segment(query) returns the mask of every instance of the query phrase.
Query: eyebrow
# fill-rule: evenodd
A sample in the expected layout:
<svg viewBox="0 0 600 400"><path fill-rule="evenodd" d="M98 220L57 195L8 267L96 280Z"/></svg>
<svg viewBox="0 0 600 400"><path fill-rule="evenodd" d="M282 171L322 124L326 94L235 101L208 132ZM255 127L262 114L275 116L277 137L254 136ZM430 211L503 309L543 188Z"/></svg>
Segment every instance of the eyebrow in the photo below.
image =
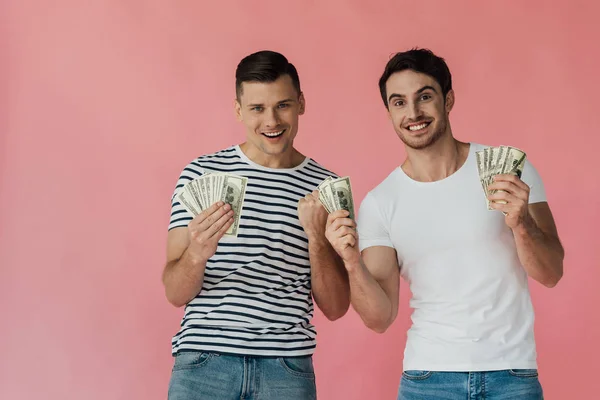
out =
<svg viewBox="0 0 600 400"><path fill-rule="evenodd" d="M294 100L291 98L289 98L287 99L282 100L278 102L277 101L277 105L289 102L293 102ZM258 104L249 104L246 106L250 108L259 107L264 107L264 104L260 104L256 103Z"/></svg>
<svg viewBox="0 0 600 400"><path fill-rule="evenodd" d="M431 90L436 93L437 93L436 89L434 87L427 85L428 86L424 86L415 92L417 93L415 94L419 94L427 90ZM389 96L388 101L388 102L397 97L400 98L406 97L405 96L400 94L394 93L393 93Z"/></svg>

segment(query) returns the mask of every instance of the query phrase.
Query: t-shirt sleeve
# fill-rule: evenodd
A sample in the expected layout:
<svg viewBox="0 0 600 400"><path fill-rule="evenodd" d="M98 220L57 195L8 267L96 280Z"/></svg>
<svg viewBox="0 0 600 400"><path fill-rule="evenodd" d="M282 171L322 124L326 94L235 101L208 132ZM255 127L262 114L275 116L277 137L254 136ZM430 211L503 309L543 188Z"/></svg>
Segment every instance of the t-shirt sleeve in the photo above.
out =
<svg viewBox="0 0 600 400"><path fill-rule="evenodd" d="M171 198L171 211L168 229L169 230L180 227L186 227L193 218L193 217L176 198L176 196L185 184L203 175L205 171L197 161L193 161L185 167L181 173L177 182L175 189Z"/></svg>
<svg viewBox="0 0 600 400"><path fill-rule="evenodd" d="M537 170L526 158L521 178L530 188L529 200L529 204L547 201L545 189L542 179Z"/></svg>
<svg viewBox="0 0 600 400"><path fill-rule="evenodd" d="M389 234L388 224L382 215L381 210L374 196L370 191L362 202L357 217L357 228L359 236L359 250L362 251L368 247L381 246L394 247Z"/></svg>

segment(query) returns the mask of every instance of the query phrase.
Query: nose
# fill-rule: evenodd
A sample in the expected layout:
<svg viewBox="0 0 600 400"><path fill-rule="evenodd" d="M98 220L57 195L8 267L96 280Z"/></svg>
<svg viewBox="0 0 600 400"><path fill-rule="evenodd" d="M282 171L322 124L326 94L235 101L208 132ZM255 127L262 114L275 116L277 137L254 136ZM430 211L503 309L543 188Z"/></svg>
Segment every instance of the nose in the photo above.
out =
<svg viewBox="0 0 600 400"><path fill-rule="evenodd" d="M279 123L279 117L277 112L273 109L267 109L264 115L265 117L265 126L269 128L276 127Z"/></svg>
<svg viewBox="0 0 600 400"><path fill-rule="evenodd" d="M422 116L422 113L417 102L410 102L407 106L407 118L414 121L418 119L418 118Z"/></svg>

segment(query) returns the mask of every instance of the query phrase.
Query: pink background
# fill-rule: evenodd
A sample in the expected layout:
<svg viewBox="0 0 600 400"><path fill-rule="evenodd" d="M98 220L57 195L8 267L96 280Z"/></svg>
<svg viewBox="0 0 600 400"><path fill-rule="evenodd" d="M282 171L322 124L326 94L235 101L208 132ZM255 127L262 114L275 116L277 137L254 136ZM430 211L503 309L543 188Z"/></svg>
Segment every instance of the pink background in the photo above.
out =
<svg viewBox="0 0 600 400"><path fill-rule="evenodd" d="M103 0L94 2L4 0L0 2L0 362L0 399L98 400L115 399L165 399L171 365L170 338L177 328L183 311L167 304L160 280L164 259L170 197L180 169L192 158L243 141L244 132L233 116L234 72L237 62L248 53L265 48L281 51L298 67L308 107L295 145L302 151L339 173L351 176L357 203L403 159L404 151L388 120L378 92L377 81L391 53L415 46L428 47L445 57L453 74L457 100L451 119L456 137L492 145L509 144L525 149L545 180L548 195L567 254L564 279L551 291L532 281L541 379L548 400L596 398L600 389L597 361L600 357L600 277L598 151L600 147L599 29L596 20L600 7L594 2L495 2L311 1L285 2L219 1L209 7L198 1ZM319 399L395 399L409 314L407 286L402 282L399 319L383 336L367 331L353 310L335 324L316 313L319 343L315 358Z"/></svg>

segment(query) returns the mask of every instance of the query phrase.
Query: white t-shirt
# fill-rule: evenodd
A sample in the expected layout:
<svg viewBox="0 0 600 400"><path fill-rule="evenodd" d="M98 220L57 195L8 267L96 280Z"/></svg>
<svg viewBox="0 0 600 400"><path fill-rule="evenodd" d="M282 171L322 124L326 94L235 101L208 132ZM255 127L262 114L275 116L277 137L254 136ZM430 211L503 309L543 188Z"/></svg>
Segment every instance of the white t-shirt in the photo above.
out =
<svg viewBox="0 0 600 400"><path fill-rule="evenodd" d="M410 305L414 310L411 317L413 324L407 333L403 370L456 371L486 371L508 369L537 369L534 333L534 313L529 293L527 275L518 258L514 238L500 211L488 211L476 164L475 152L486 147L472 142L466 162L451 176L437 182L418 182L408 177L401 168L397 168L380 184L367 194L361 205L358 216L359 247L361 251L371 246L387 246L396 249L401 277L409 283L412 294ZM530 163L526 162L521 179L531 187L529 203L547 201L543 183L537 171Z"/></svg>

